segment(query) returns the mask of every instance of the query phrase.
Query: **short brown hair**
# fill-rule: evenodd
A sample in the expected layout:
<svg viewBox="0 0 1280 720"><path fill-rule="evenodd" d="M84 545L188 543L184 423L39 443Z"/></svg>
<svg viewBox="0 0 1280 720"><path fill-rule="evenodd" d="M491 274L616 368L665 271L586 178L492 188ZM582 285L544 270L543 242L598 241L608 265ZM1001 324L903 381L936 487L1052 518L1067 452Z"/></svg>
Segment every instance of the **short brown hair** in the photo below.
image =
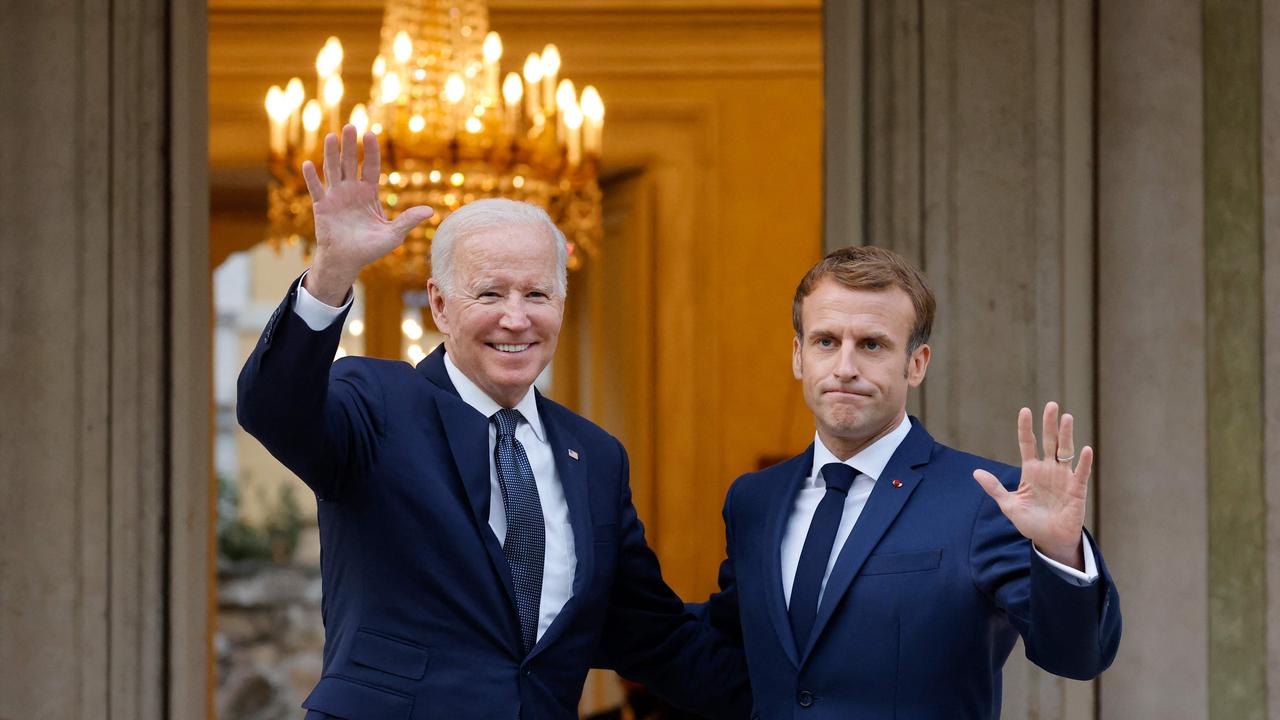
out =
<svg viewBox="0 0 1280 720"><path fill-rule="evenodd" d="M882 290L896 287L904 291L913 303L915 318L907 348L908 355L929 340L936 306L935 298L922 273L903 257L892 251L874 246L849 246L832 251L808 271L797 287L793 301L792 316L793 326L798 337L803 337L802 322L802 303L822 279L829 277L846 288L857 290Z"/></svg>

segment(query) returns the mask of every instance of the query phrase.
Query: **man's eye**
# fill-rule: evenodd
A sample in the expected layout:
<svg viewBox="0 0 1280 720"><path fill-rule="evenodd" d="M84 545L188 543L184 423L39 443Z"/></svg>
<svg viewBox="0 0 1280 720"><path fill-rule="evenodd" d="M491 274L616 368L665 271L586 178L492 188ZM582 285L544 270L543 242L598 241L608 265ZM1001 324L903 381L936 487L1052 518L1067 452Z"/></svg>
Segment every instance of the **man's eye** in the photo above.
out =
<svg viewBox="0 0 1280 720"><path fill-rule="evenodd" d="M830 338L819 338L817 341L818 346L824 348L830 348L834 346L834 340Z"/></svg>
<svg viewBox="0 0 1280 720"><path fill-rule="evenodd" d="M494 291L484 291L479 294L479 298L494 299L499 297L498 293Z"/></svg>
<svg viewBox="0 0 1280 720"><path fill-rule="evenodd" d="M880 349L881 346L879 342L872 340L870 340L865 342L864 346L866 349L874 351Z"/></svg>
<svg viewBox="0 0 1280 720"><path fill-rule="evenodd" d="M541 300L545 300L549 298L549 296L547 293L540 291L534 291L529 293L529 297L534 299Z"/></svg>

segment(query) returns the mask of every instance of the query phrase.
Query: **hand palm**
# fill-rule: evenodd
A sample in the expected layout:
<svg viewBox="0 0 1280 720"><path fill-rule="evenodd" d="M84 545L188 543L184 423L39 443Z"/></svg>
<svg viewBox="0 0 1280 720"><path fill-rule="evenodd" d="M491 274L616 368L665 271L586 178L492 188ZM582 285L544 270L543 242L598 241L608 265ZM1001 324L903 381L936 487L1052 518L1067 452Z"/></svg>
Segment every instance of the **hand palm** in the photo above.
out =
<svg viewBox="0 0 1280 720"><path fill-rule="evenodd" d="M1072 470L1073 449L1073 418L1065 414L1059 423L1057 405L1049 402L1045 409L1043 421L1043 459L1037 453L1030 409L1022 408L1018 420L1018 436L1022 459L1022 471L1018 488L1011 492L1006 490L992 474L983 470L974 471L974 477L997 503L1001 510L1020 533L1049 555L1073 556L1079 546L1085 516L1087 489L1093 456L1092 449L1086 446L1081 452L1078 466Z"/></svg>
<svg viewBox="0 0 1280 720"><path fill-rule="evenodd" d="M324 178L322 182L312 162L303 163L303 174L312 200L317 247L313 269L325 268L317 274L330 274L340 279L339 285L353 280L363 268L398 247L413 228L433 214L427 206L408 207L393 220L386 220L378 194L380 170L380 149L374 133L366 133L363 139L364 161L357 175L358 148L355 127L348 125L343 128L341 142L332 134L326 136L324 146Z"/></svg>

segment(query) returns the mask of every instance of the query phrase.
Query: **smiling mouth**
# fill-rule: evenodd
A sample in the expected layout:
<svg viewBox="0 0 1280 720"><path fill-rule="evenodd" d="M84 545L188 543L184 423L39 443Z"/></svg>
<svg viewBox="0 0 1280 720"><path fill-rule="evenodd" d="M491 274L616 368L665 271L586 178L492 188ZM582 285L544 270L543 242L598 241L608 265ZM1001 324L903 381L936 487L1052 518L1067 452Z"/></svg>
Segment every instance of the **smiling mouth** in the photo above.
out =
<svg viewBox="0 0 1280 720"><path fill-rule="evenodd" d="M489 346L501 352L512 354L519 353L524 351L531 347L531 343L517 344L493 343L488 343Z"/></svg>

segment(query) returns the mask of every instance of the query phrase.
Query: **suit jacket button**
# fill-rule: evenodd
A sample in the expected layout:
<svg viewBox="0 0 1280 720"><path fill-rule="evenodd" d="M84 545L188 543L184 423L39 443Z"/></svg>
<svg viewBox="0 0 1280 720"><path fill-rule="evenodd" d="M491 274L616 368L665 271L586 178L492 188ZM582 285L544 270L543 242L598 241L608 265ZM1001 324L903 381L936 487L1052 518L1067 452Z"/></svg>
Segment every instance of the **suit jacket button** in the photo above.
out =
<svg viewBox="0 0 1280 720"><path fill-rule="evenodd" d="M810 691L805 690L798 693L798 702L801 707L807 708L813 705L814 697Z"/></svg>
<svg viewBox="0 0 1280 720"><path fill-rule="evenodd" d="M532 669L528 667L525 667L522 672L522 673L525 677L529 677L532 673Z"/></svg>

